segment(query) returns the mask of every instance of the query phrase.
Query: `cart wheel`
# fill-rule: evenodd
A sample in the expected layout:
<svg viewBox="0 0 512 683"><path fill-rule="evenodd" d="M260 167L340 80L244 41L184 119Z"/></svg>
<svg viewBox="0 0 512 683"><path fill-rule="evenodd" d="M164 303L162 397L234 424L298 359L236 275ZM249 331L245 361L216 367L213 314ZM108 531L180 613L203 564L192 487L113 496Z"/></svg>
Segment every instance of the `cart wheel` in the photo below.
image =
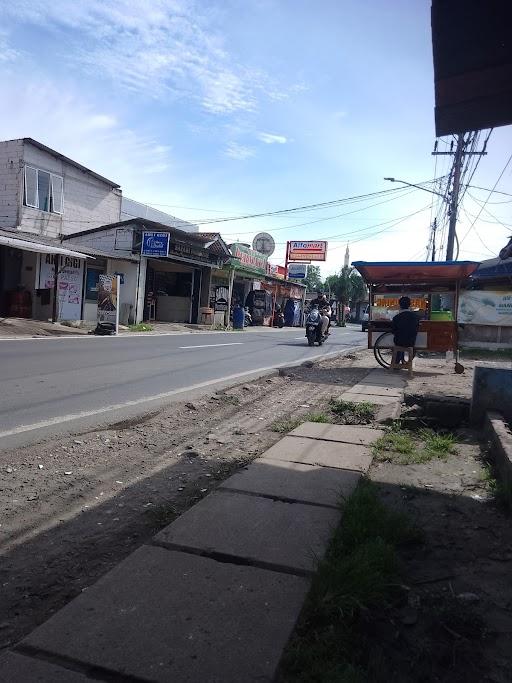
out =
<svg viewBox="0 0 512 683"><path fill-rule="evenodd" d="M465 367L461 364L457 362L455 365L455 373L458 374L463 374L465 370Z"/></svg>
<svg viewBox="0 0 512 683"><path fill-rule="evenodd" d="M375 358L380 365L385 368L390 368L392 361L392 348L394 344L394 339L392 334L388 332L385 332L378 337L374 345L374 354Z"/></svg>

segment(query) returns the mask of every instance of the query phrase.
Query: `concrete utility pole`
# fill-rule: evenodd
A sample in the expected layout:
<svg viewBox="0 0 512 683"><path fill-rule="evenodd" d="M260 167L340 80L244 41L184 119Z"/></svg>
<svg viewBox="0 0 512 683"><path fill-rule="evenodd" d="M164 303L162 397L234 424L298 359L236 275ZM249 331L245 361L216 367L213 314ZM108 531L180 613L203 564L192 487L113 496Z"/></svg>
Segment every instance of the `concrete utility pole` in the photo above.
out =
<svg viewBox="0 0 512 683"><path fill-rule="evenodd" d="M456 226L458 211L458 204L460 185L460 180L465 141L464 140L464 134L458 134L455 154L453 182L450 205L450 215L446 254L446 260L449 261L453 260L454 246L456 234Z"/></svg>

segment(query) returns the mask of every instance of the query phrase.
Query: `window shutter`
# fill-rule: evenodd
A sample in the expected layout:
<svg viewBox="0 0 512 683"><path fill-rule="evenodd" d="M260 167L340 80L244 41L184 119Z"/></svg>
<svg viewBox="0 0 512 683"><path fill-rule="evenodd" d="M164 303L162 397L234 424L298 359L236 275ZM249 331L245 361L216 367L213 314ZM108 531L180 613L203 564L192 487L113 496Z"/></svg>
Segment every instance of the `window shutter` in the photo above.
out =
<svg viewBox="0 0 512 683"><path fill-rule="evenodd" d="M38 208L37 178L37 170L26 165L24 170L25 190L25 205L36 208Z"/></svg>
<svg viewBox="0 0 512 683"><path fill-rule="evenodd" d="M63 214L63 179L59 176L51 174L51 211L56 213Z"/></svg>

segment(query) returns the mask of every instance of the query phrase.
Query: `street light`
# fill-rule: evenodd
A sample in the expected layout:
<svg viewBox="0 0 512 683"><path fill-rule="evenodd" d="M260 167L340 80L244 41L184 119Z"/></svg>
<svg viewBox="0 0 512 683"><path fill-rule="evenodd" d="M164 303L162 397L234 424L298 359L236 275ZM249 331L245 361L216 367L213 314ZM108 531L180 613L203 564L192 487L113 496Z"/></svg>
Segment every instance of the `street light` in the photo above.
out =
<svg viewBox="0 0 512 683"><path fill-rule="evenodd" d="M389 181L395 183L400 183L407 186L416 188L436 195L440 197L444 200L449 203L449 201L445 195L441 193L434 190L431 190L421 186L391 177L385 177L384 180Z"/></svg>
<svg viewBox="0 0 512 683"><path fill-rule="evenodd" d="M385 177L384 180L394 182L400 183L407 186L416 188L438 196L442 198L449 206L449 210L448 215L450 215L450 205L451 203L447 196L436 191L423 187L419 185L413 184L406 181L396 179L392 177ZM433 229L432 252L432 261L435 261L436 251L436 246L435 242L437 226L437 219L434 219ZM457 239L455 233L455 239ZM457 257L458 259L458 252ZM458 246L458 240L457 243Z"/></svg>

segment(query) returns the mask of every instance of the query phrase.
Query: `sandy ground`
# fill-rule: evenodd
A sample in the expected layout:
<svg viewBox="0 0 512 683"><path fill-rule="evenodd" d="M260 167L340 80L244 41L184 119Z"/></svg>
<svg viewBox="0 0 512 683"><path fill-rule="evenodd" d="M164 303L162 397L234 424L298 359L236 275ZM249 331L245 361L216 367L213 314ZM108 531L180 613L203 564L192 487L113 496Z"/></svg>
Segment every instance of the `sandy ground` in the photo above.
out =
<svg viewBox="0 0 512 683"><path fill-rule="evenodd" d="M0 509L0 584L0 648L17 641L178 515L206 494L233 471L261 453L282 437L270 428L275 420L310 412L361 379L371 369L371 364L356 362L353 356L326 361L312 367L295 368L285 375L248 383L191 403L180 403L145 418L115 425L110 429L51 440L2 454Z"/></svg>
<svg viewBox="0 0 512 683"><path fill-rule="evenodd" d="M510 518L497 506L483 467L491 453L483 434L462 424L455 432L458 453L422 464L402 465L375 462L369 475L377 484L385 502L411 515L425 534L425 544L403 553L403 576L408 588L408 607L391 609L384 614L375 637L381 639L394 681L508 682L512 680L512 528ZM405 393L418 397L437 395L449 395L468 399L471 394L474 361L464 361L465 375L454 375L445 362L433 359L419 359L416 376L409 382Z"/></svg>

